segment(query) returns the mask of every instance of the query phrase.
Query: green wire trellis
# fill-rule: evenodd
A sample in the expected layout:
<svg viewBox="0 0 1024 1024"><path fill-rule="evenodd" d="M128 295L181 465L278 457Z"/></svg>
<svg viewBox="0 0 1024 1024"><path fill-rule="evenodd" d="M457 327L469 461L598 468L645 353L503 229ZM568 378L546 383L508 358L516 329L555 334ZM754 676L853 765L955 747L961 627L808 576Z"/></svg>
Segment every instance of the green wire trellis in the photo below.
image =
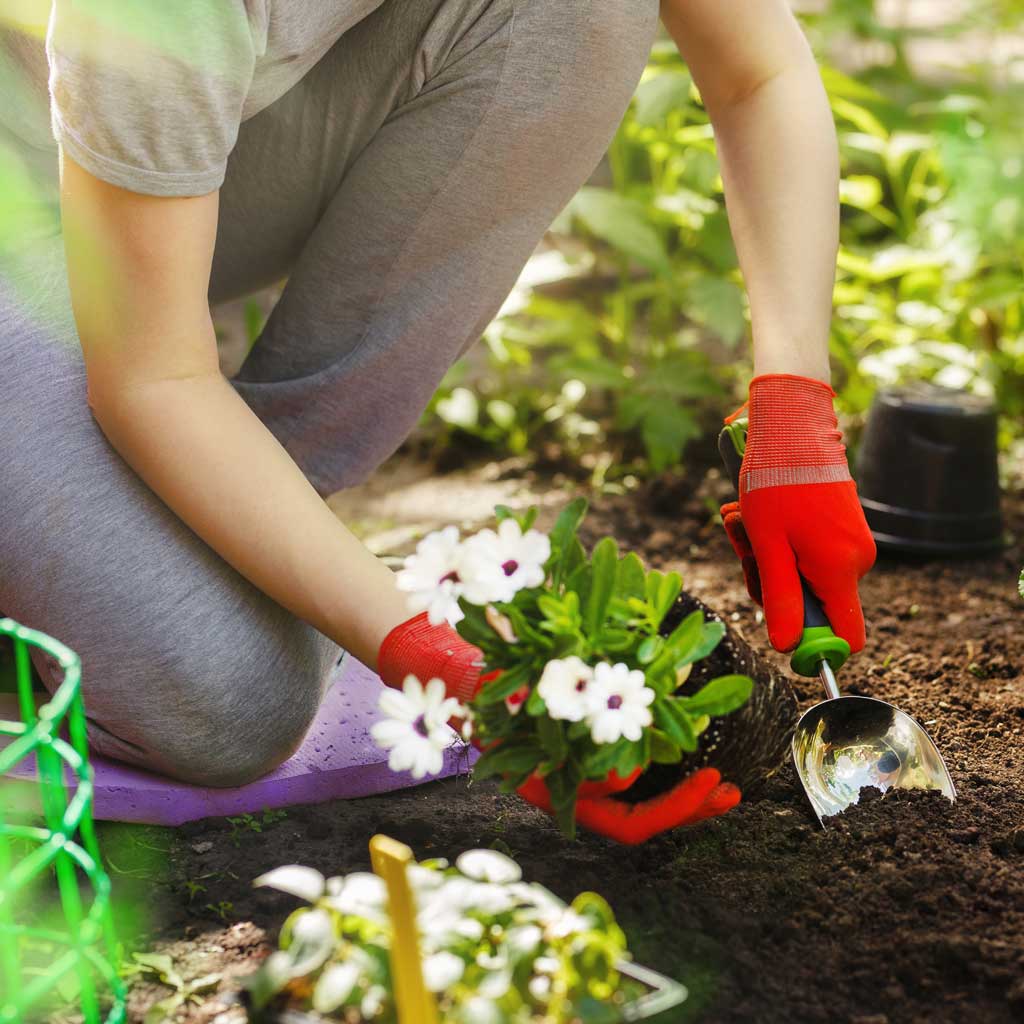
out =
<svg viewBox="0 0 1024 1024"><path fill-rule="evenodd" d="M81 661L72 650L44 633L24 627L10 618L0 618L0 634L13 638L20 721L0 721L0 735L13 738L0 753L0 778L21 761L35 753L44 826L9 822L5 790L0 787L0 1024L26 1022L69 974L77 980L78 998L85 1024L120 1024L125 1018L125 989L118 971L118 952L110 909L110 881L102 866L92 818L93 770L88 760L85 719L80 689ZM18 918L31 912L22 899L30 883L52 869L56 877L65 928L61 929L30 924ZM48 702L37 709L31 687L29 646L48 652L64 670L64 680ZM44 971L26 971L25 951L53 948L53 958ZM69 798L64 772L66 764L78 781L74 794ZM82 876L89 882L92 901L87 909L80 884ZM104 991L112 1003L103 1018ZM32 851L15 860L18 846ZM66 724L68 741L59 735Z"/></svg>

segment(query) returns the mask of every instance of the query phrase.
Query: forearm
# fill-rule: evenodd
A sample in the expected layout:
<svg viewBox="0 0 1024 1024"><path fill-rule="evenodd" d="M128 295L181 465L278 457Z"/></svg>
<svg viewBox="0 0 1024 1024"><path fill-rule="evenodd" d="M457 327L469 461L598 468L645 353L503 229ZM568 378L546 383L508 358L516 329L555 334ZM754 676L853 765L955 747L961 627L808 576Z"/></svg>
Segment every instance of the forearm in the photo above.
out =
<svg viewBox="0 0 1024 1024"><path fill-rule="evenodd" d="M744 0L661 0L662 19L692 72L714 126L730 224L751 304L755 368L758 373L788 372L828 380L828 339L838 240L838 145L828 100L807 41L786 0L760 0L755 6Z"/></svg>
<svg viewBox="0 0 1024 1024"><path fill-rule="evenodd" d="M838 149L833 121L817 68L810 56L777 75L744 99L712 112L730 223L751 304L755 373L794 373L829 381L828 342L838 242Z"/></svg>
<svg viewBox="0 0 1024 1024"><path fill-rule="evenodd" d="M147 484L189 526L220 555L261 590L374 668L384 635L409 615L403 596L394 587L394 575L340 523L285 450L218 371L177 379L144 379L117 389L93 404L93 415L112 444Z"/></svg>

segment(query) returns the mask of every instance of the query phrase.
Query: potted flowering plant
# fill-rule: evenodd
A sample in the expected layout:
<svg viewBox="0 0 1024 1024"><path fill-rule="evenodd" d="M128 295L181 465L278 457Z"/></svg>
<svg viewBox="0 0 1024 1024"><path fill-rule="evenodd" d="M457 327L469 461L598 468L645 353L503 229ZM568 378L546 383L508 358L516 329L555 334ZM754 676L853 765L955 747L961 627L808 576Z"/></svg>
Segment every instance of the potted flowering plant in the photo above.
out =
<svg viewBox="0 0 1024 1024"><path fill-rule="evenodd" d="M640 1019L682 1003L687 991L677 983L631 963L623 934L606 902L595 893L582 893L568 906L543 886L524 882L518 864L499 852L480 849L461 853L453 866L440 859L410 865L407 876L413 896L424 985L434 994L441 1021L463 1024L563 1024L584 1020L597 1024ZM296 895L308 904L289 915L280 932L279 947L246 982L246 999L256 1019L299 1024L338 1019L361 1024L397 1024L390 952L393 934L385 883L378 875L360 872L329 879L310 867L291 865L272 870L253 883Z"/></svg>
<svg viewBox="0 0 1024 1024"><path fill-rule="evenodd" d="M387 718L373 727L376 740L392 752L390 765L423 774L437 769L449 734L444 723L453 716L467 721L467 733L484 752L474 768L475 777L500 776L502 790L513 791L540 782L563 833L574 836L580 788L619 779L619 789L653 763L674 764L696 751L713 717L727 715L746 703L754 685L749 675L727 674L711 679L695 692L680 692L694 665L711 654L725 634L725 626L694 609L667 632L661 627L682 591L680 574L647 570L634 553L620 554L613 538L603 538L588 557L578 535L587 504L580 498L567 506L548 535L534 529L536 509L520 517L499 506L497 530L484 530L462 541L453 526L424 538L399 575L398 586L409 593L411 610L427 612L432 623L447 621L483 653L484 683L468 706L446 696L442 682L407 679L404 691L386 691L380 702Z"/></svg>

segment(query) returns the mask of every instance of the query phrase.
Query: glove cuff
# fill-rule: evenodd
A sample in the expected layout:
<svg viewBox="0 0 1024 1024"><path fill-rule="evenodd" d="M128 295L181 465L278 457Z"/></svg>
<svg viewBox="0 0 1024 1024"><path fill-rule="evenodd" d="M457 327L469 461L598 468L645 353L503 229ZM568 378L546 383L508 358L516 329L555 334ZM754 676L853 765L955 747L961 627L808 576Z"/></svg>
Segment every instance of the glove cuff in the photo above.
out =
<svg viewBox="0 0 1024 1024"><path fill-rule="evenodd" d="M445 623L435 626L429 623L428 614L424 612L394 628L383 641L378 657L378 673L386 685L400 689L407 675L413 674L424 683L433 678L439 678L444 682L447 696L454 697L464 704L472 700L479 688L483 659L481 650L464 639L451 627Z"/></svg>
<svg viewBox="0 0 1024 1024"><path fill-rule="evenodd" d="M835 393L829 384L818 379L786 374L766 374L753 378L749 388L749 422L746 447L740 475L740 495L762 488L803 484L834 483L852 480L833 405Z"/></svg>

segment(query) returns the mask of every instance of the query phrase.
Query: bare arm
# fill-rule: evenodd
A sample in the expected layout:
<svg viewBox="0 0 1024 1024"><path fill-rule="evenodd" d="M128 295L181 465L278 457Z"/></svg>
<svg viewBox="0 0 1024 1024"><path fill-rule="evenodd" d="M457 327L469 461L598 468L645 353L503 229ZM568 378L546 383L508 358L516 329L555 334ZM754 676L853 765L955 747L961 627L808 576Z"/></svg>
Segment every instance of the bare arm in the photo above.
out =
<svg viewBox="0 0 1024 1024"><path fill-rule="evenodd" d="M730 222L751 303L756 373L788 372L829 380L828 339L838 242L838 149L833 120L813 55L785 0L661 0L662 20L689 66L714 126Z"/></svg>
<svg viewBox="0 0 1024 1024"><path fill-rule="evenodd" d="M61 196L67 264L75 318L85 357L91 412L107 438L152 490L212 548L261 590L373 667L386 632L410 616L391 572L340 523L282 446L221 375L207 297L218 212L218 193L194 198L159 198L133 193L100 181L62 154Z"/></svg>

